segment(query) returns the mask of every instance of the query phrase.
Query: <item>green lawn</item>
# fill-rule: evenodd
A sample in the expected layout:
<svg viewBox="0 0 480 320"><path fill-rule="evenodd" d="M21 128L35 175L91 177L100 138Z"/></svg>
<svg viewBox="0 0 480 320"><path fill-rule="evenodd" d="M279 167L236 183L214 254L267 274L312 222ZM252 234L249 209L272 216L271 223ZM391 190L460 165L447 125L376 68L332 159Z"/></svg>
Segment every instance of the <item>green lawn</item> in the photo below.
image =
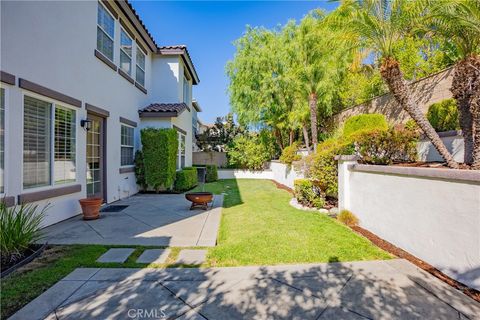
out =
<svg viewBox="0 0 480 320"><path fill-rule="evenodd" d="M209 250L209 266L266 265L288 263L302 263L367 260L392 258L389 254L375 246L367 239L353 232L347 227L325 215L315 212L297 210L288 204L291 196L288 192L278 189L273 182L266 180L240 180L223 180L205 185L205 190L217 193L226 192L218 243L216 247Z"/></svg>

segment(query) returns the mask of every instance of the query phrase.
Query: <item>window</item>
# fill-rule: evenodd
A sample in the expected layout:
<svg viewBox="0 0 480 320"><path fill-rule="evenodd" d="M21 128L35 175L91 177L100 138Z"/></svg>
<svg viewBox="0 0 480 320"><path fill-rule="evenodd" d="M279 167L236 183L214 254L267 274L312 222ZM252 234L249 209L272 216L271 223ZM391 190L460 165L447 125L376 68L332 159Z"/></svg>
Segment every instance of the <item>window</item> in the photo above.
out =
<svg viewBox="0 0 480 320"><path fill-rule="evenodd" d="M104 6L98 3L97 22L97 50L99 51L112 61L113 61L114 57L114 18L107 10Z"/></svg>
<svg viewBox="0 0 480 320"><path fill-rule="evenodd" d="M121 125L121 166L133 165L134 163L134 129L131 127L125 125Z"/></svg>
<svg viewBox="0 0 480 320"><path fill-rule="evenodd" d="M185 146L186 138L184 134L180 132L178 132L178 142L177 161L177 170L179 170L185 167L185 150L186 150Z"/></svg>
<svg viewBox="0 0 480 320"><path fill-rule="evenodd" d="M24 96L24 134L23 157L23 185L25 189L52 185L52 179L56 185L76 181L76 118L75 111L64 107L31 97ZM52 114L54 118L52 123ZM54 149L52 153L52 144Z"/></svg>
<svg viewBox="0 0 480 320"><path fill-rule="evenodd" d="M121 35L120 52L120 65L121 69L130 75L131 74L131 70L132 48L132 40L122 28L120 35Z"/></svg>
<svg viewBox="0 0 480 320"><path fill-rule="evenodd" d="M145 54L140 50L138 46L137 45L136 56L136 82L145 87Z"/></svg>
<svg viewBox="0 0 480 320"><path fill-rule="evenodd" d="M4 193L4 178L5 158L5 89L1 88L0 89L0 193Z"/></svg>
<svg viewBox="0 0 480 320"><path fill-rule="evenodd" d="M188 79L184 76L183 87L183 102L189 105L190 101L190 96L189 98L190 92L189 83Z"/></svg>
<svg viewBox="0 0 480 320"><path fill-rule="evenodd" d="M55 184L61 184L75 181L76 156L75 152L76 140L76 126L75 111L58 106L55 109L55 139L54 174Z"/></svg>

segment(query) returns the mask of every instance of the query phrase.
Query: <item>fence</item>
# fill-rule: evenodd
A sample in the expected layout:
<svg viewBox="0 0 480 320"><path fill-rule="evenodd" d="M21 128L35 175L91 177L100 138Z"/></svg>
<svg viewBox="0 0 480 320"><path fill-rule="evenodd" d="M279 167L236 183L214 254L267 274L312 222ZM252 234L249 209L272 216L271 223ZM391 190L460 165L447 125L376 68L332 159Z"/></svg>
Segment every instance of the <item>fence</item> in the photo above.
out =
<svg viewBox="0 0 480 320"><path fill-rule="evenodd" d="M360 226L432 265L453 278L473 288L480 289L480 171L384 166L359 165L353 156L340 156L338 165L339 169L339 209L348 209L360 219Z"/></svg>

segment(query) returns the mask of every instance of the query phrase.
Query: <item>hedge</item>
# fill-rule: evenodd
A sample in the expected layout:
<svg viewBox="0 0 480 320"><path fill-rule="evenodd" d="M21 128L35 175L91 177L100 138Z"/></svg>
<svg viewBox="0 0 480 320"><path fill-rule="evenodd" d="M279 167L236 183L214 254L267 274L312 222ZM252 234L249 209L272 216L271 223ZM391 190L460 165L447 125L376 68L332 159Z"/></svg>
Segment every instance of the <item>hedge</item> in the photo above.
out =
<svg viewBox="0 0 480 320"><path fill-rule="evenodd" d="M454 130L460 130L458 109L456 103L455 99L446 99L440 102L436 103L429 106L427 114L427 118L434 129L438 132Z"/></svg>
<svg viewBox="0 0 480 320"><path fill-rule="evenodd" d="M171 188L175 180L176 168L176 162L178 146L178 137L175 129L166 129L146 128L141 130L141 137L144 169L145 173L145 181L147 185L153 188L158 192L162 188Z"/></svg>
<svg viewBox="0 0 480 320"><path fill-rule="evenodd" d="M195 167L205 167L206 169L206 182L214 182L218 180L218 169L217 165L211 165L197 164L192 165Z"/></svg>
<svg viewBox="0 0 480 320"><path fill-rule="evenodd" d="M346 120L343 129L343 135L348 136L359 131L367 130L369 131L375 129L384 130L388 130L388 123L385 116L381 114L359 114L361 115L352 116Z"/></svg>
<svg viewBox="0 0 480 320"><path fill-rule="evenodd" d="M197 169L193 167L186 167L181 170L176 172L175 186L175 190L178 191L185 191L189 190L198 185Z"/></svg>

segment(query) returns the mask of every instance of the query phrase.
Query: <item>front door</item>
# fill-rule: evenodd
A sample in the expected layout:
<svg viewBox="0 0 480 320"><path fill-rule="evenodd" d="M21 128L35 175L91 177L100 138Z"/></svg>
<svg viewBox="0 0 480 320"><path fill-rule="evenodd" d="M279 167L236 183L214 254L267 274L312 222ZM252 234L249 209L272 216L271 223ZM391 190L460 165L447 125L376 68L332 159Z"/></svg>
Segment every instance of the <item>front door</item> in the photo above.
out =
<svg viewBox="0 0 480 320"><path fill-rule="evenodd" d="M105 201L104 192L105 191L104 184L104 134L104 119L90 114L86 116L91 122L91 128L87 133L86 155L87 167L87 180L86 184L87 188L87 197L102 197Z"/></svg>

